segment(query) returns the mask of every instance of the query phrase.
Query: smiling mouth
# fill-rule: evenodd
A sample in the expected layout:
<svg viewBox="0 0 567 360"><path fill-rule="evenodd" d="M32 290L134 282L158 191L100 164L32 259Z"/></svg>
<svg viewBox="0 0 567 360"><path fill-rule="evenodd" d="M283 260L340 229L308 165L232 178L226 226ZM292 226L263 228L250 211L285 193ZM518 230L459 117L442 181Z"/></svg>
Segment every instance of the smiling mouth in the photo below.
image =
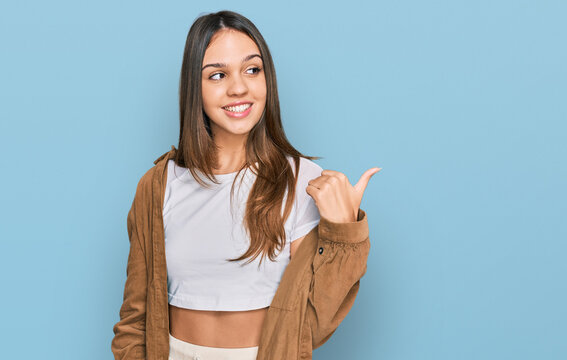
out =
<svg viewBox="0 0 567 360"><path fill-rule="evenodd" d="M242 113L249 109L252 105L251 103L247 103L249 104L245 104L236 106L232 106L222 107L224 109L231 112L236 113Z"/></svg>

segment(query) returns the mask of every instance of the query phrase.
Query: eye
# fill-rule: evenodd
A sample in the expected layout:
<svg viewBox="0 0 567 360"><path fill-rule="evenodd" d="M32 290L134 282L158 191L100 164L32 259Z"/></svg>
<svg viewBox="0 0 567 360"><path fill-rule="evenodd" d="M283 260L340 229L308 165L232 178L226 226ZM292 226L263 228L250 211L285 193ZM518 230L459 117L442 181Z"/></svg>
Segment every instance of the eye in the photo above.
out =
<svg viewBox="0 0 567 360"><path fill-rule="evenodd" d="M209 78L209 79L214 80L221 80L218 78L214 78L214 76L221 75L225 75L222 73L214 73L216 74L212 74Z"/></svg>
<svg viewBox="0 0 567 360"><path fill-rule="evenodd" d="M254 67L249 69L246 71L255 70L257 70L253 73L255 74L259 73L261 70L262 69L258 67Z"/></svg>

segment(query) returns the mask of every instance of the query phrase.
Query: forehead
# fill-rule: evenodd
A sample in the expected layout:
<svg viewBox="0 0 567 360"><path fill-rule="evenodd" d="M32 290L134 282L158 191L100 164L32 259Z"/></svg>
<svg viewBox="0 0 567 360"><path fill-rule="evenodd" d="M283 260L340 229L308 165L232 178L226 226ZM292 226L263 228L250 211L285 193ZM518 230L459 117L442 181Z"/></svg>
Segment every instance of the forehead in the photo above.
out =
<svg viewBox="0 0 567 360"><path fill-rule="evenodd" d="M213 36L205 52L203 62L213 62L236 63L240 64L241 60L247 55L255 53L260 54L259 49L254 41L245 33L232 29L223 29L216 32Z"/></svg>

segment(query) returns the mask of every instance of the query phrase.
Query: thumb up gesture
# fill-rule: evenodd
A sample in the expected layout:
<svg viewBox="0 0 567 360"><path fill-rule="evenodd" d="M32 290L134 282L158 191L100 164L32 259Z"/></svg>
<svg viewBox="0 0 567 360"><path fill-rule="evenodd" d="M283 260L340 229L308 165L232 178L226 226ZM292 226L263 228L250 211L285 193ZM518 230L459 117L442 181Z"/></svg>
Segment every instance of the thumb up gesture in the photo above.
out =
<svg viewBox="0 0 567 360"><path fill-rule="evenodd" d="M358 182L353 187L350 183L346 175L340 172L332 170L323 170L320 176L309 181L306 191L314 200L321 216L332 222L340 223L343 222L356 222L363 194L371 177L382 169L375 167L369 169L363 173Z"/></svg>

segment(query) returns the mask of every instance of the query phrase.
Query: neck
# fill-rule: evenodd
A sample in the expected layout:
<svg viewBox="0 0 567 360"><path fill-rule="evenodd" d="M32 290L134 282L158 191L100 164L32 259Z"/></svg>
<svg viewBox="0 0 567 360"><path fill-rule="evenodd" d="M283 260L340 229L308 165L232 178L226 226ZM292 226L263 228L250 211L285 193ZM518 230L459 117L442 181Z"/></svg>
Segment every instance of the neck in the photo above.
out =
<svg viewBox="0 0 567 360"><path fill-rule="evenodd" d="M214 173L219 174L223 174L235 172L242 167L246 159L245 143L246 137L232 137L228 139L224 138L215 138L215 144L219 147L217 154L219 168L215 168Z"/></svg>

